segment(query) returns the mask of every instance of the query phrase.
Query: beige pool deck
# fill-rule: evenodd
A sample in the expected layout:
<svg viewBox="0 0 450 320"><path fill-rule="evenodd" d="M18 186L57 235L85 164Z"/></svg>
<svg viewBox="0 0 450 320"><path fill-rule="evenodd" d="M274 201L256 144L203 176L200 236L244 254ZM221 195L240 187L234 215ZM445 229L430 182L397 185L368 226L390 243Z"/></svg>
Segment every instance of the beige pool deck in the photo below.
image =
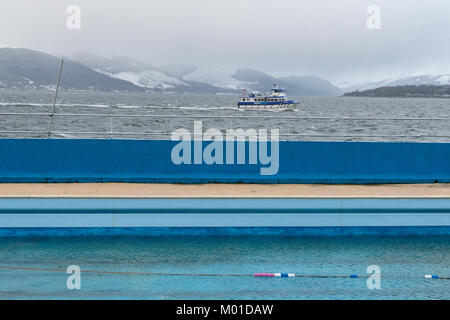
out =
<svg viewBox="0 0 450 320"><path fill-rule="evenodd" d="M85 184L0 184L0 198L450 198L450 184L402 184L380 185L338 185L278 184L274 185L266 184L191 184L187 185L179 184L142 184L120 183L90 183Z"/></svg>

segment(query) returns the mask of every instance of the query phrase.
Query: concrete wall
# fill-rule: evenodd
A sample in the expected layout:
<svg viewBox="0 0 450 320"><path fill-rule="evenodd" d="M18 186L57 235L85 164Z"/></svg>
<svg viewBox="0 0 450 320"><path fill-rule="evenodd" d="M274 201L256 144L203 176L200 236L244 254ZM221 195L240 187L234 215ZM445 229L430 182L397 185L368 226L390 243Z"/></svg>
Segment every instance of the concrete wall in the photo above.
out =
<svg viewBox="0 0 450 320"><path fill-rule="evenodd" d="M450 182L450 144L438 143L367 143L345 142L279 142L279 172L275 175L261 175L261 164L206 165L206 164L176 165L171 162L172 148L178 143L169 141L99 140L58 140L54 139L34 140L23 139L19 140L0 139L0 182L158 182L181 183L231 182L256 183L419 183ZM210 142L202 142L205 147Z"/></svg>

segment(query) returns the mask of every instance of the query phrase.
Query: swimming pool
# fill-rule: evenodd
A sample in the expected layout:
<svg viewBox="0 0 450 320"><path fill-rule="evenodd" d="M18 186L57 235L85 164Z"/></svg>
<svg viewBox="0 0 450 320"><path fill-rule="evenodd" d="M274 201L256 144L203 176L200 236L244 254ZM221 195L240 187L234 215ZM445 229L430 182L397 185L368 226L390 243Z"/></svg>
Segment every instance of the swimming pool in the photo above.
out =
<svg viewBox="0 0 450 320"><path fill-rule="evenodd" d="M139 272L214 273L294 272L298 274L339 275L355 274L365 277L368 265L378 265L382 271L381 290L368 290L365 278L350 279L346 278L286 278L159 276L104 274L81 274L81 290L69 290L65 287L68 274L61 272L13 270L0 269L0 298L5 299L214 299L448 299L450 295L450 280L424 280L424 274L450 275L450 236L395 236L306 237L271 235L199 236L173 235L172 236L54 237L0 238L0 259L2 267L53 268L65 269L70 265L78 265L83 270Z"/></svg>

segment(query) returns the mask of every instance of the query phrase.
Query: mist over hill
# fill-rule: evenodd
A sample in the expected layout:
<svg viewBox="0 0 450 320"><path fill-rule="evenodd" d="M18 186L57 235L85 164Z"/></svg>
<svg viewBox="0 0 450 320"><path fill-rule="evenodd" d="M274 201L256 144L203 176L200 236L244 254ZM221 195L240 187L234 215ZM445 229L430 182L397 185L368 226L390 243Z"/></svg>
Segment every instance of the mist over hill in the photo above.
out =
<svg viewBox="0 0 450 320"><path fill-rule="evenodd" d="M132 58L120 56L104 56L88 53L78 53L65 58L65 62L61 86L65 90L129 91L145 91L191 93L240 93L243 89L265 93L276 83L287 90L289 96L341 96L345 91L350 96L358 95L376 96L380 95L389 96L397 94L401 96L406 94L415 95L422 89L424 95L442 95L442 88L411 88L415 86L441 86L450 85L450 74L399 77L391 78L381 81L365 83L340 88L325 79L312 75L294 75L283 77L276 77L262 71L248 68L241 68L232 73L190 65L176 64L157 66ZM17 48L0 48L0 88L23 89L54 89L60 61L62 57L52 54L34 50ZM395 87L412 86L401 90L386 89L364 93L364 91L378 88Z"/></svg>
<svg viewBox="0 0 450 320"><path fill-rule="evenodd" d="M155 66L129 58L116 56L107 56L103 57L90 54L75 54L75 59L98 71L116 78L129 81L138 86L156 90L190 92L208 92L215 93L224 92L237 93L244 89L266 92L276 83L286 88L291 95L336 96L342 94L341 90L325 80L314 76L293 76L280 79L260 71L256 70L243 68L238 70L233 74L211 69L207 69L191 65L176 64L161 66Z"/></svg>
<svg viewBox="0 0 450 320"><path fill-rule="evenodd" d="M27 89L48 89L55 88L61 58L57 56L37 51L26 49L4 48L0 48L0 88ZM76 61L66 59L64 65L64 75L61 82L61 88L68 90L88 90L111 91L142 91L142 89L129 82L113 78L97 72Z"/></svg>
<svg viewBox="0 0 450 320"><path fill-rule="evenodd" d="M65 58L61 88L65 90L131 91L183 92L190 93L239 93L244 89L262 92L267 92L275 82L286 88L289 95L332 96L340 95L341 91L326 80L312 76L293 76L282 78L277 78L257 70L241 68L233 74L211 69L207 69L191 65L176 64L157 66L128 57L118 56L102 56L89 53L78 53ZM61 57L53 54L28 49L8 48L0 48L0 88L25 89L51 89L55 87Z"/></svg>
<svg viewBox="0 0 450 320"><path fill-rule="evenodd" d="M275 82L287 90L289 94L303 96L338 96L342 94L342 91L337 87L333 85L328 81L314 76L293 76L278 78L272 76L254 69L239 69L232 77L239 80L251 83L251 89L263 92L272 87Z"/></svg>

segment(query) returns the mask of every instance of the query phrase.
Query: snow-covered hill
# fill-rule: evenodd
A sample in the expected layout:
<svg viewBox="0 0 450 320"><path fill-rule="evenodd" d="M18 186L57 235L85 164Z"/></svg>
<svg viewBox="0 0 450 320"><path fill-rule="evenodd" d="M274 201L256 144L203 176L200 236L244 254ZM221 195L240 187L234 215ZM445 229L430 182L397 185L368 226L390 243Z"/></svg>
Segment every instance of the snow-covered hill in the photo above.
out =
<svg viewBox="0 0 450 320"><path fill-rule="evenodd" d="M213 70L202 69L198 69L184 76L183 80L196 82L208 84L219 88L233 90L241 90L246 88L250 88L254 83L246 81L242 81L234 78L230 75L224 72L217 71Z"/></svg>
<svg viewBox="0 0 450 320"><path fill-rule="evenodd" d="M106 73L111 77L128 81L136 85L144 88L155 89L163 90L170 89L182 86L185 87L189 87L189 84L178 79L168 76L161 72L153 70L145 70L141 72L121 72L114 74ZM102 72L102 70L95 69L99 72Z"/></svg>
<svg viewBox="0 0 450 320"><path fill-rule="evenodd" d="M96 71L117 79L125 80L132 83L137 86L149 89L163 90L184 87L189 87L189 84L174 76L147 63L131 58L119 56L102 56L85 53L75 54L74 58ZM175 73L176 69L174 65L171 70Z"/></svg>
<svg viewBox="0 0 450 320"><path fill-rule="evenodd" d="M56 77L62 57L40 51L27 49L9 48L5 48L0 48L0 87L14 89L41 89L46 90L55 88ZM76 61L66 58L64 65L64 76L61 85L61 89L72 90L126 91L143 91L143 89L134 85L130 82L112 78L104 74L98 72Z"/></svg>
<svg viewBox="0 0 450 320"><path fill-rule="evenodd" d="M273 84L277 83L286 88L291 95L332 96L341 95L341 90L326 80L313 76L293 76L282 78L278 78L254 69L239 69L234 74L211 69L198 68L192 65L175 64L160 66L154 66L135 59L119 56L101 56L83 53L73 55L74 59L97 71L114 78L127 81L137 86L151 90L187 92L226 93L237 93L244 89L262 92L269 91Z"/></svg>

